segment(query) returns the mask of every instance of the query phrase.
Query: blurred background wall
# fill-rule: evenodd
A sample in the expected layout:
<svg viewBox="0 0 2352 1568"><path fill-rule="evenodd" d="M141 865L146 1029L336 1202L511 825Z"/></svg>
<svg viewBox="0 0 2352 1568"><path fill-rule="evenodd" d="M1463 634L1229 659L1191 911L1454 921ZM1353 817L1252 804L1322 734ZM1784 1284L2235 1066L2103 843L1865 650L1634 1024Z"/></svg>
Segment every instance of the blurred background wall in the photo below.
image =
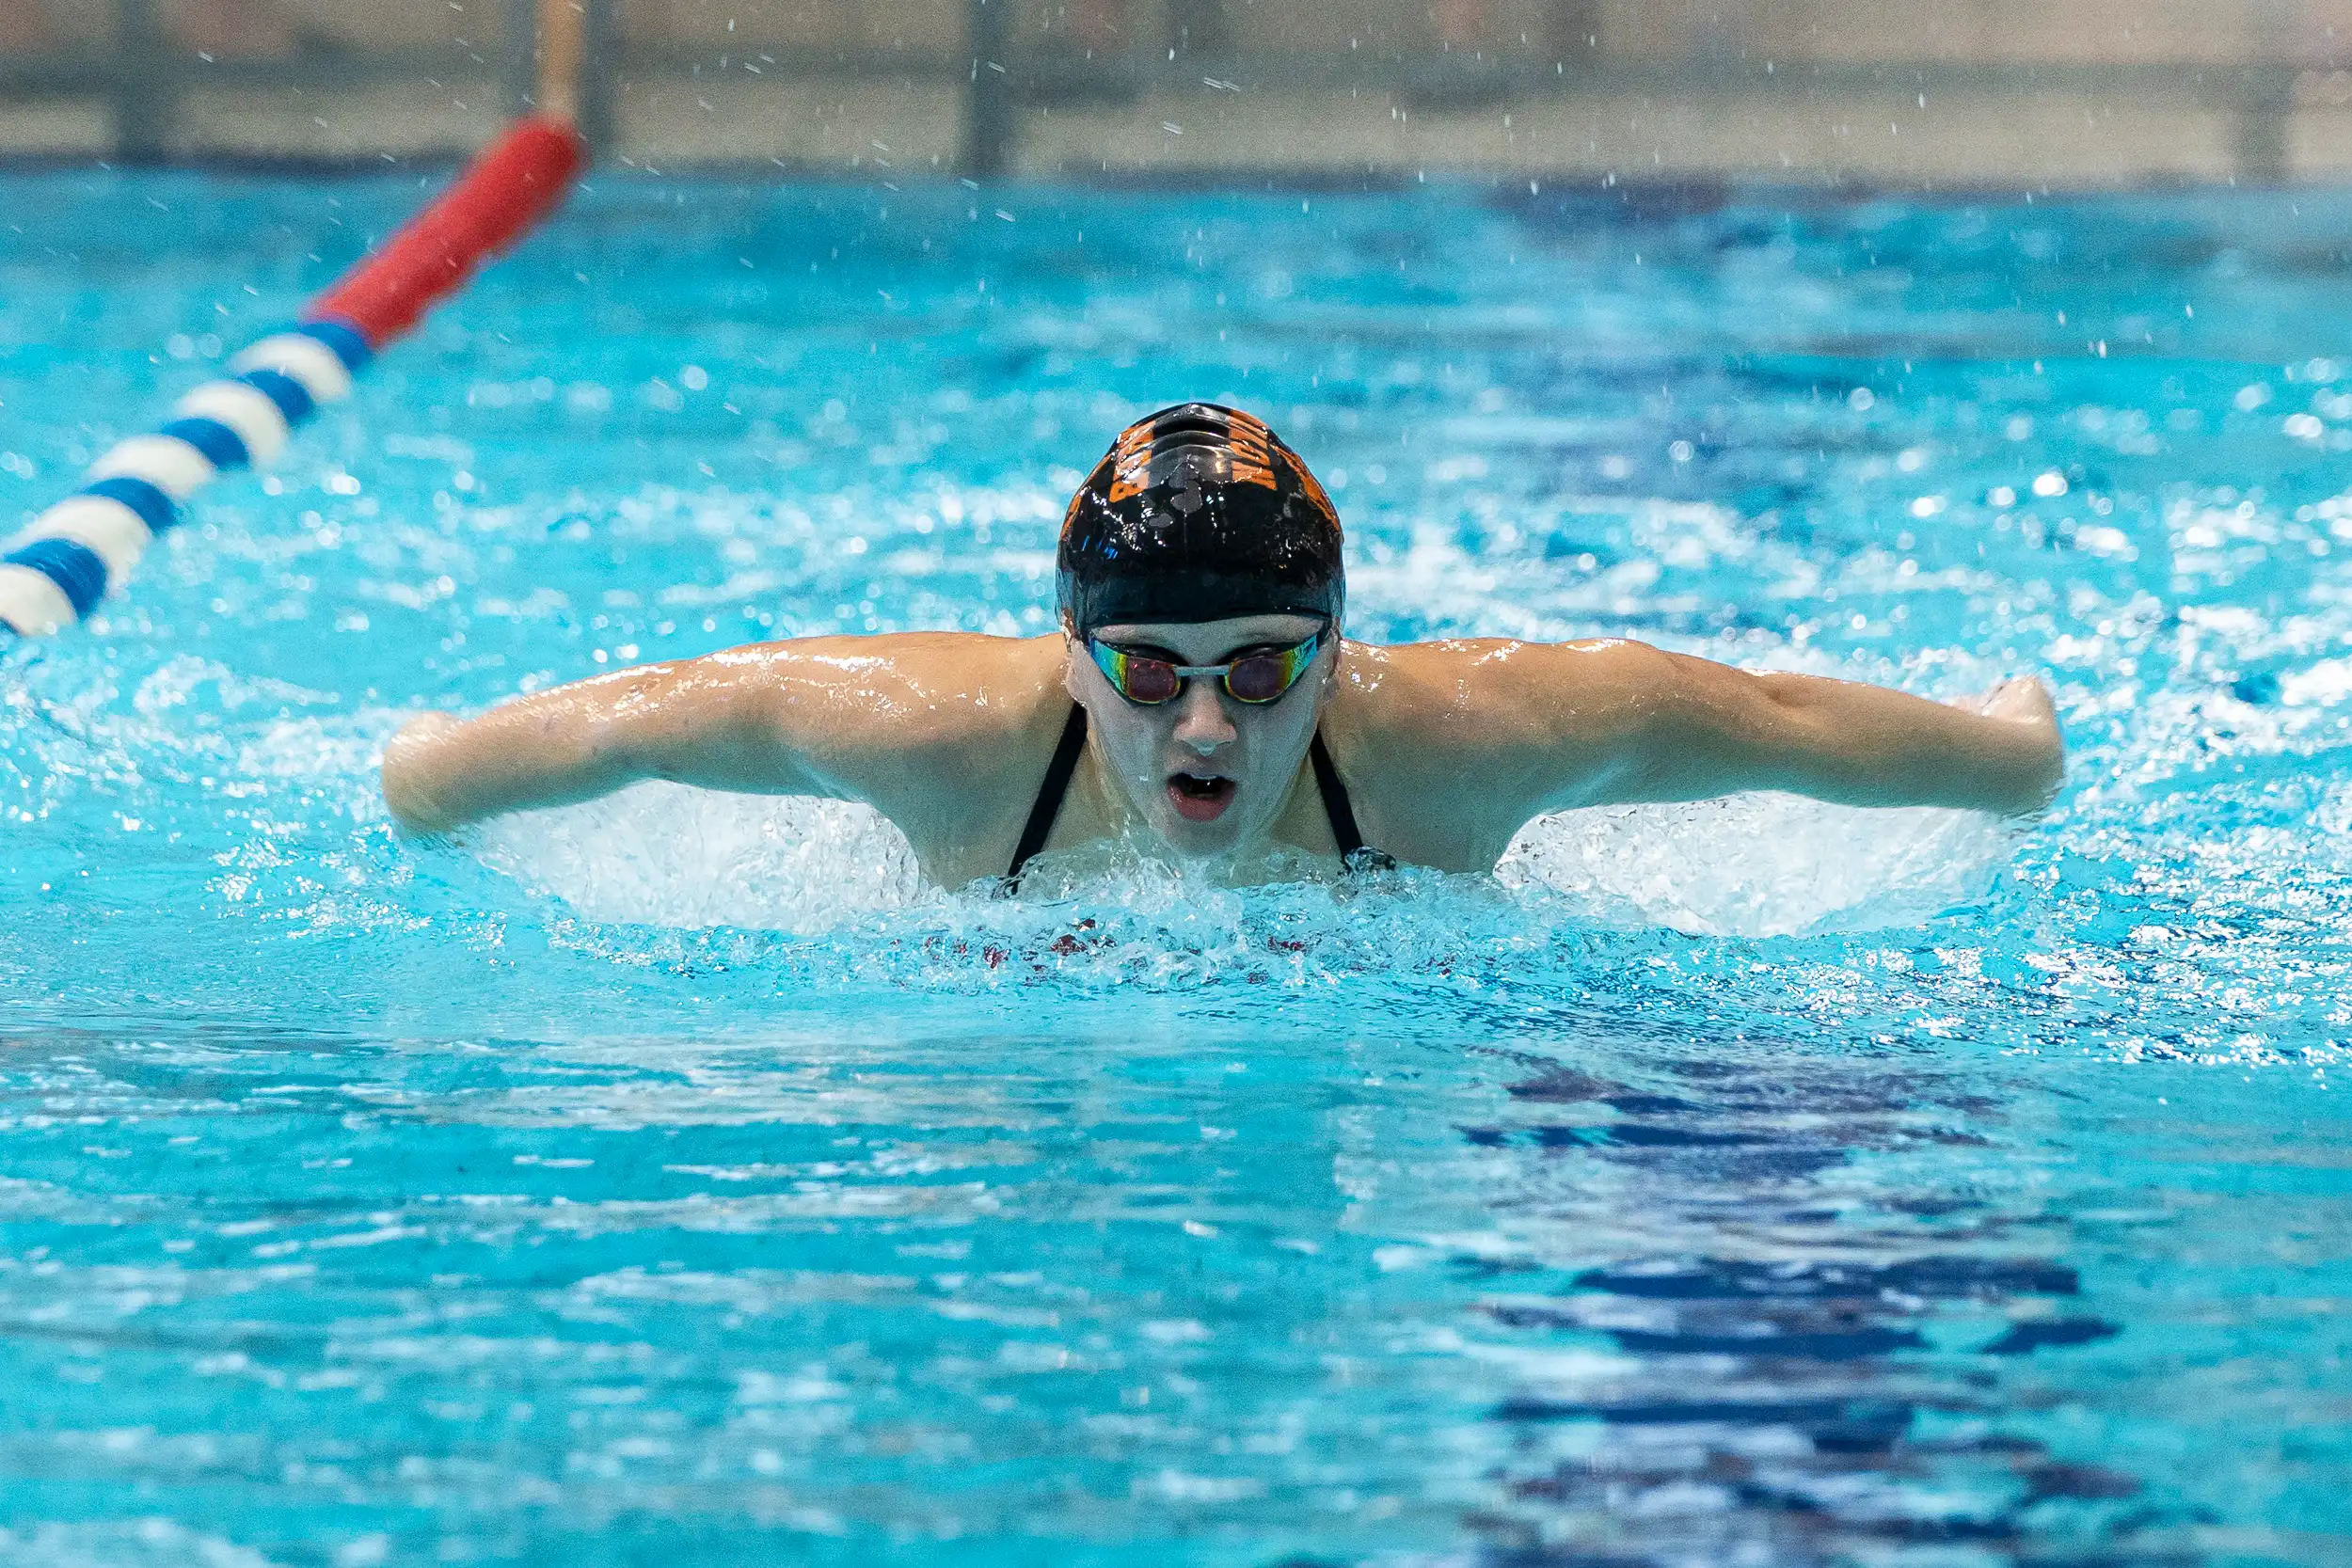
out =
<svg viewBox="0 0 2352 1568"><path fill-rule="evenodd" d="M1899 187L2339 179L2352 172L2352 0L577 0L592 24L591 128L608 154L642 166L749 163L886 178L1182 175L1331 181L1454 176L1566 180L1748 178ZM143 161L378 159L453 155L477 146L525 100L533 47L532 0L0 0L0 155Z"/></svg>

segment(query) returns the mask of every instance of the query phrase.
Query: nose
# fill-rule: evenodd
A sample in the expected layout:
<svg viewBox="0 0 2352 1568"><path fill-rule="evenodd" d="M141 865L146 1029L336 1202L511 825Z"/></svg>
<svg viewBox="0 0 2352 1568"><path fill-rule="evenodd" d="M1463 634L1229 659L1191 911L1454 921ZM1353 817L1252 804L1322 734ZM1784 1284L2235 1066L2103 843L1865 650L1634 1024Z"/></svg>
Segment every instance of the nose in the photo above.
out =
<svg viewBox="0 0 2352 1568"><path fill-rule="evenodd" d="M1173 733L1175 740L1204 757L1237 739L1238 732L1224 706L1212 681L1194 680L1177 700L1177 721Z"/></svg>

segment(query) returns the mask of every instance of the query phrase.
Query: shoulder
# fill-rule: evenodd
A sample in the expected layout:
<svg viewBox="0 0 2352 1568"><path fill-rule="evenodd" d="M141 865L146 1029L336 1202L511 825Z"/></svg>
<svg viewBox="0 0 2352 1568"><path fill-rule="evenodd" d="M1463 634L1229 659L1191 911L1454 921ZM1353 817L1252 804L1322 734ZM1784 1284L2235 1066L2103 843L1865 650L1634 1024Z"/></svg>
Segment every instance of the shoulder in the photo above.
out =
<svg viewBox="0 0 2352 1568"><path fill-rule="evenodd" d="M1073 705L1064 685L1065 645L1061 636L1010 639L961 634L905 634L814 640L739 650L746 677L767 686L769 720L834 790L875 806L906 832L930 873L951 885L1002 865Z"/></svg>
<svg viewBox="0 0 2352 1568"><path fill-rule="evenodd" d="M1502 744L1629 721L1674 680L1676 657L1638 641L1612 638L1551 643L1502 639L1477 639L1391 645L1345 643L1332 706L1359 728L1396 738L1458 744Z"/></svg>
<svg viewBox="0 0 2352 1568"><path fill-rule="evenodd" d="M1327 745L1356 798L1368 836L1401 857L1450 869L1488 870L1521 825L1595 784L1631 754L1673 673L1671 655L1629 640L1600 640L1558 643L1482 638L1395 645L1346 643L1323 721Z"/></svg>
<svg viewBox="0 0 2352 1568"><path fill-rule="evenodd" d="M768 720L801 733L803 739L852 747L872 743L899 751L930 746L984 745L993 737L1022 730L1062 689L1063 652L1059 636L1021 639L954 633L908 633L803 639L746 646L706 657L681 668L691 678L755 692Z"/></svg>
<svg viewBox="0 0 2352 1568"><path fill-rule="evenodd" d="M820 677L839 682L961 689L1049 667L1058 671L1063 641L1058 634L1030 638L1011 638L972 633L914 632L810 637L743 645L688 661L688 665L746 676Z"/></svg>

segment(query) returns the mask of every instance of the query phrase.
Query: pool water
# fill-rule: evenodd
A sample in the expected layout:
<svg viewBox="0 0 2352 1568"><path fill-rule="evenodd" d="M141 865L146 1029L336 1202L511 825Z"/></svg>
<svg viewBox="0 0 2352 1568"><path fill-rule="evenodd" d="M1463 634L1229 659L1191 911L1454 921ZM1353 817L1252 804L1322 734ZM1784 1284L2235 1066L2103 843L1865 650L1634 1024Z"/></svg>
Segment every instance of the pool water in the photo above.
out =
<svg viewBox="0 0 2352 1568"><path fill-rule="evenodd" d="M0 1564L743 1563L1599 1565L2339 1564L2352 1559L2352 1156L2341 1077L2352 854L2352 192L1867 200L1792 192L1431 187L1242 193L733 183L613 174L377 371L263 483L224 483L88 628L0 656ZM1355 634L1608 635L1958 697L2024 671L2054 681L2073 752L2068 791L2035 825L1757 798L1538 822L1497 875L1224 891L1141 863L1030 903L921 886L895 832L860 810L646 788L432 847L391 832L373 768L402 718L766 636L910 628L1043 631L1061 499L1124 421L1185 396L1254 408L1320 467L1348 520ZM42 171L0 175L0 513L28 516L418 202L415 175L328 181Z"/></svg>

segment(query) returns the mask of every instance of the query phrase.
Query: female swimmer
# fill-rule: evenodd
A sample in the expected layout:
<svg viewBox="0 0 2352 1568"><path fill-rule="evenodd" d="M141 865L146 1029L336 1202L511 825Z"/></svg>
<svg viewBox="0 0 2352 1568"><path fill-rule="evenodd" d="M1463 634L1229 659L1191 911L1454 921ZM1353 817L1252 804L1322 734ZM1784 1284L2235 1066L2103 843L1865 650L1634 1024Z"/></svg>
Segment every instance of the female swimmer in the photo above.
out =
<svg viewBox="0 0 2352 1568"><path fill-rule="evenodd" d="M2025 815L2047 803L2062 778L2062 749L2049 694L2037 679L2010 680L1967 709L1862 684L1790 673L1752 673L1618 639L1551 644L1479 639L1387 646L1344 640L1341 520L1299 456L1251 415L1195 403L1161 411L1124 431L1070 503L1057 553L1058 633L1030 639L933 633L801 639L631 669L525 697L468 721L430 714L408 724L387 749L382 785L395 817L413 832L446 832L502 813L583 800L641 780L867 801L905 832L927 877L945 886L1020 874L1035 853L1120 841L1247 882L1297 875L1302 861L1359 868L1398 863L1458 871L1489 871L1526 821L1569 808L1777 789L1859 806L1936 806Z"/></svg>

